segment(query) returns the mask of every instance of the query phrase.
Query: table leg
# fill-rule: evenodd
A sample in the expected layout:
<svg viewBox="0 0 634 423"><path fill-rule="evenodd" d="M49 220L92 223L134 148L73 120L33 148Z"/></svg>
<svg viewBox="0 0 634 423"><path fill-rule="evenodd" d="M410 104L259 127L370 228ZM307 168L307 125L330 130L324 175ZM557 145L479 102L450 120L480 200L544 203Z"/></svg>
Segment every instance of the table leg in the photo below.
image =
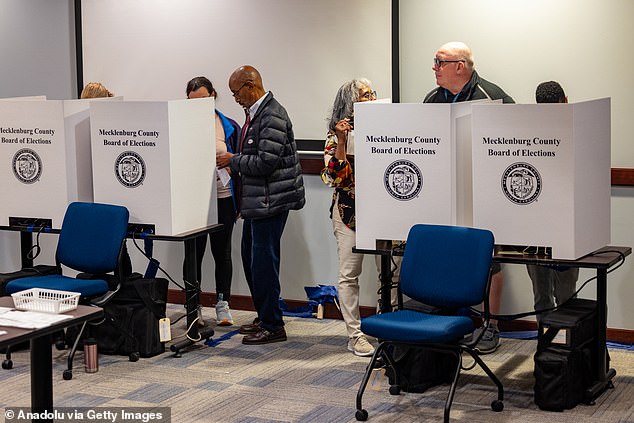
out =
<svg viewBox="0 0 634 423"><path fill-rule="evenodd" d="M384 313L392 311L391 302L392 277L391 266L391 255L380 255L380 272L381 294L380 302L379 306L381 313Z"/></svg>
<svg viewBox="0 0 634 423"><path fill-rule="evenodd" d="M192 238L184 242L185 246L185 265L184 263L185 272L184 276L185 282L185 287L186 301L185 306L187 314L187 318L188 336L193 339L198 338L198 330L197 326L194 322L198 316L198 312L200 288L198 280L196 261L196 238Z"/></svg>
<svg viewBox="0 0 634 423"><path fill-rule="evenodd" d="M198 280L196 260L196 238L192 238L184 241L185 247L184 272L185 294L186 298L185 301L187 332L187 338L170 346L170 351L175 352L175 356L180 356L180 350L191 345L200 340L207 339L213 336L214 332L212 328L206 328L199 331L197 322L199 302L200 286ZM205 232L204 236L208 236Z"/></svg>
<svg viewBox="0 0 634 423"><path fill-rule="evenodd" d="M608 369L608 364L606 344L607 340L606 330L607 326L607 269L597 269L597 292L596 296L597 308L597 327L596 332L595 347L597 351L595 380L593 385L586 390L586 400L590 403L607 388L612 386L611 380L616 374L615 369Z"/></svg>
<svg viewBox="0 0 634 423"><path fill-rule="evenodd" d="M52 373L52 346L50 334L32 339L30 342L31 378L31 408L34 413L41 413L46 411L53 412L53 396ZM53 419L34 420L34 421L53 422Z"/></svg>

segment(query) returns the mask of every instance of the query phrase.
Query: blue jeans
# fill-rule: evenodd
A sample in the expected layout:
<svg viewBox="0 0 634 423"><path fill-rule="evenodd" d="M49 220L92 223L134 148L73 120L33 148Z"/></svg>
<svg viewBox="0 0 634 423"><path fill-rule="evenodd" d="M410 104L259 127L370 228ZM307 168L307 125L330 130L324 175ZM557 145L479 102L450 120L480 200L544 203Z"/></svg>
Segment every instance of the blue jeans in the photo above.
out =
<svg viewBox="0 0 634 423"><path fill-rule="evenodd" d="M241 248L243 265L246 278L258 316L264 329L273 332L280 330L284 326L282 310L279 305L280 290L281 292L279 277L281 237L288 217L289 212L287 211L271 217L259 219L244 219Z"/></svg>

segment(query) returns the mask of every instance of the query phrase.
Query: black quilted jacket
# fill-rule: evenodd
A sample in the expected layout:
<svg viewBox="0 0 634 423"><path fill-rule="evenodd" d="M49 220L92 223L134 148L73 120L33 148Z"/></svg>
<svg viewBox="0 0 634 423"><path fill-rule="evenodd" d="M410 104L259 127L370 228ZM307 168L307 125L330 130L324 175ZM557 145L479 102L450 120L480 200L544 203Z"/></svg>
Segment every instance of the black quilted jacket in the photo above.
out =
<svg viewBox="0 0 634 423"><path fill-rule="evenodd" d="M284 107L274 99L273 94L269 93L250 122L240 153L233 156L230 165L232 171L240 175L241 189L240 204L242 218L253 219L270 217L285 211L301 209L305 203L305 194L301 168L290 119Z"/></svg>

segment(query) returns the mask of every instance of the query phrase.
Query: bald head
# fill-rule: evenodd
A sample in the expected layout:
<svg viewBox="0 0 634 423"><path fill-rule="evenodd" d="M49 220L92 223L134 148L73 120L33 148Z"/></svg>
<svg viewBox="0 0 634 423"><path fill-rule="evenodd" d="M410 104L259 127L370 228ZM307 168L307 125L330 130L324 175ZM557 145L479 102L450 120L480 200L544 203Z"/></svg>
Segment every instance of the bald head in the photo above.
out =
<svg viewBox="0 0 634 423"><path fill-rule="evenodd" d="M443 53L447 56L457 60L465 60L465 63L468 70L472 71L474 67L474 62L473 55L471 50L465 43L457 41L453 41L445 44L440 47L437 51Z"/></svg>
<svg viewBox="0 0 634 423"><path fill-rule="evenodd" d="M249 65L244 65L235 70L231 75L229 81L229 87L233 95L236 102L245 108L249 108L263 96L266 92L263 85L261 76L257 69Z"/></svg>
<svg viewBox="0 0 634 423"><path fill-rule="evenodd" d="M455 94L459 93L462 89L470 80L474 71L474 65L473 56L470 48L465 43L453 41L443 45L435 52L434 64L432 68L435 74L437 84Z"/></svg>
<svg viewBox="0 0 634 423"><path fill-rule="evenodd" d="M244 65L235 70L231 75L229 81L229 85L233 81L241 84L246 82L250 82L259 87L263 89L263 86L261 76L257 69L252 66L248 65Z"/></svg>

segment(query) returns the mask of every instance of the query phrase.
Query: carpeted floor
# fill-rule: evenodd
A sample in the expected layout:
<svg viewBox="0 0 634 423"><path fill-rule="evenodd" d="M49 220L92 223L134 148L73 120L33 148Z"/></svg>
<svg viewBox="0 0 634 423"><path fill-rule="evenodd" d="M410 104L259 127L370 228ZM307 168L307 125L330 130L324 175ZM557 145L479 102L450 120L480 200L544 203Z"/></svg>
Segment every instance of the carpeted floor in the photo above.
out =
<svg viewBox="0 0 634 423"><path fill-rule="evenodd" d="M176 359L169 353L131 363L126 357L101 355L99 360L100 370L90 375L83 371L82 353L77 355L73 380L64 382L65 352L54 350L54 402L56 407L171 407L172 422L231 422L248 423L283 422L354 422L356 392L369 359L356 357L347 351L344 327L342 321L293 318L285 318L289 341L261 346L243 346L236 325L250 322L254 316L251 312L233 311L236 326L216 328L213 348L200 343ZM593 406L582 405L561 413L539 411L533 400L533 356L537 342L505 339L498 351L484 358L505 385L505 409L500 413L492 412L489 405L496 396L494 387L482 371L463 372L451 413L452 421L482 423L515 422L554 422L571 423L600 422L634 422L634 353L616 349L610 350L612 368L616 369L615 388L604 393ZM439 386L423 394L388 395L386 379L379 379L366 392L363 400L371 422L441 422L448 385ZM30 406L30 379L28 351L13 354L14 366L13 370L0 370L0 407ZM183 306L170 305L167 312L173 320L183 313ZM203 309L205 320L213 325L214 309ZM182 321L172 327L173 334L184 332Z"/></svg>

